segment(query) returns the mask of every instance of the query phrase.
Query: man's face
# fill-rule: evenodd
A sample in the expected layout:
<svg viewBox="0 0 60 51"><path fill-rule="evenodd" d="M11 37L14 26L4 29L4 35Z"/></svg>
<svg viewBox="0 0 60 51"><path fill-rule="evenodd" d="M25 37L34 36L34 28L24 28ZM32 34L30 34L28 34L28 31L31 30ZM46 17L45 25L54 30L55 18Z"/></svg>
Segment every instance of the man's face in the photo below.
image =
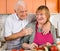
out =
<svg viewBox="0 0 60 51"><path fill-rule="evenodd" d="M23 20L26 19L27 15L27 8L24 6L18 6L18 10L17 8L16 13L19 18L19 19Z"/></svg>

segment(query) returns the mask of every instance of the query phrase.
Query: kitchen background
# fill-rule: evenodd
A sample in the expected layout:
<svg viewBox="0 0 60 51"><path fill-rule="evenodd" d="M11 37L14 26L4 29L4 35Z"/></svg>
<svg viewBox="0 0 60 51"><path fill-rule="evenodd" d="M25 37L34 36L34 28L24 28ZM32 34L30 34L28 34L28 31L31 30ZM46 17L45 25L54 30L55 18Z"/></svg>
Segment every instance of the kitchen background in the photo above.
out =
<svg viewBox="0 0 60 51"><path fill-rule="evenodd" d="M42 5L46 5L50 10L51 16L50 20L55 27L58 28L59 33L58 36L57 41L60 41L60 37L59 39L60 33L60 0L24 0L28 7L28 12L31 13L35 14L35 12L38 6ZM19 0L0 0L0 41L4 41L4 36L3 38L4 34L3 36L4 32L3 33L4 30L4 23L6 19L8 16L9 15L13 13L14 13L14 7L15 3Z"/></svg>

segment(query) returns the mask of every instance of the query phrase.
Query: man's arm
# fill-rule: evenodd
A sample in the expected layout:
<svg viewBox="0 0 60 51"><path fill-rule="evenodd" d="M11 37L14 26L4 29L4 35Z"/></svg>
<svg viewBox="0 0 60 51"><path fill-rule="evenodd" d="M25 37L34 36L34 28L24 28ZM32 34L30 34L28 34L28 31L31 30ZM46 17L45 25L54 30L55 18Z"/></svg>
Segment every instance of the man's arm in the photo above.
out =
<svg viewBox="0 0 60 51"><path fill-rule="evenodd" d="M5 40L8 41L12 40L23 37L24 36L31 35L31 34L33 30L31 28L27 28L25 29L24 29L17 33L15 33L7 37L5 37Z"/></svg>
<svg viewBox="0 0 60 51"><path fill-rule="evenodd" d="M25 34L22 30L21 32L15 33L7 37L5 37L5 40L8 41L12 40L25 36Z"/></svg>

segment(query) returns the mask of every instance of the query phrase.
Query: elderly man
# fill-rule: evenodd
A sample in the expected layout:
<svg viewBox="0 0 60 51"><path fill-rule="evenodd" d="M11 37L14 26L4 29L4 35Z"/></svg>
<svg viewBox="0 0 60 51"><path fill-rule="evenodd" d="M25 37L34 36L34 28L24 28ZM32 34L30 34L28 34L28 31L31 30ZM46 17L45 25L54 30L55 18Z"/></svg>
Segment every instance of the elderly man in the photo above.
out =
<svg viewBox="0 0 60 51"><path fill-rule="evenodd" d="M27 8L26 4L22 1L18 1L15 6L14 11L15 9L15 13L7 17L5 24L5 28L4 35L5 39L7 42L7 47L8 45L7 49L20 49L21 46L20 41L21 37L23 37L31 34L32 33L32 29L30 28L25 28L26 25L32 21L32 19L36 16L28 14L27 13Z"/></svg>

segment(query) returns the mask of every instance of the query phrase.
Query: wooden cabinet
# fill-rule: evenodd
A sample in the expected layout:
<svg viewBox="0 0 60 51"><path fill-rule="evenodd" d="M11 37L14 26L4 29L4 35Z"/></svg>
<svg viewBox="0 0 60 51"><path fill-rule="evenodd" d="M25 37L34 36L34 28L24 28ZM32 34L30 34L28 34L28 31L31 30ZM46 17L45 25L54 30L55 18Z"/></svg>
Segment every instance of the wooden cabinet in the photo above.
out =
<svg viewBox="0 0 60 51"><path fill-rule="evenodd" d="M60 12L60 0L58 0L59 4L59 14Z"/></svg>
<svg viewBox="0 0 60 51"><path fill-rule="evenodd" d="M0 0L0 14L9 14L14 13L14 7L15 3L19 0Z"/></svg>
<svg viewBox="0 0 60 51"><path fill-rule="evenodd" d="M28 11L34 13L35 13L37 8L41 5L45 5L46 3L46 5L49 9L51 14L52 13L58 13L58 0L23 0L27 3L28 9Z"/></svg>
<svg viewBox="0 0 60 51"><path fill-rule="evenodd" d="M0 0L0 14L6 14L6 0Z"/></svg>
<svg viewBox="0 0 60 51"><path fill-rule="evenodd" d="M28 12L33 13L35 13L37 8L39 7L37 6L44 5L45 5L45 1L43 0L42 1L40 0L36 1L38 0L22 0L27 4Z"/></svg>
<svg viewBox="0 0 60 51"><path fill-rule="evenodd" d="M50 13L58 13L58 0L46 0L46 4L50 11Z"/></svg>
<svg viewBox="0 0 60 51"><path fill-rule="evenodd" d="M39 1L35 0L31 0L33 1L32 9L34 14L36 12L37 8L41 5L45 5L45 0L37 0Z"/></svg>
<svg viewBox="0 0 60 51"><path fill-rule="evenodd" d="M60 0L24 0L22 1L26 1L25 2L27 6L28 12L33 13L35 13L37 8L41 5L46 5L49 9L51 13L58 13L58 10L60 13ZM0 14L9 14L14 13L14 7L15 3L19 0L0 0Z"/></svg>
<svg viewBox="0 0 60 51"><path fill-rule="evenodd" d="M14 13L14 9L15 3L19 0L7 0L7 14L9 14Z"/></svg>
<svg viewBox="0 0 60 51"><path fill-rule="evenodd" d="M32 7L33 3L32 5L32 0L22 0L26 3L27 7L29 13L30 11L32 13L33 12Z"/></svg>

